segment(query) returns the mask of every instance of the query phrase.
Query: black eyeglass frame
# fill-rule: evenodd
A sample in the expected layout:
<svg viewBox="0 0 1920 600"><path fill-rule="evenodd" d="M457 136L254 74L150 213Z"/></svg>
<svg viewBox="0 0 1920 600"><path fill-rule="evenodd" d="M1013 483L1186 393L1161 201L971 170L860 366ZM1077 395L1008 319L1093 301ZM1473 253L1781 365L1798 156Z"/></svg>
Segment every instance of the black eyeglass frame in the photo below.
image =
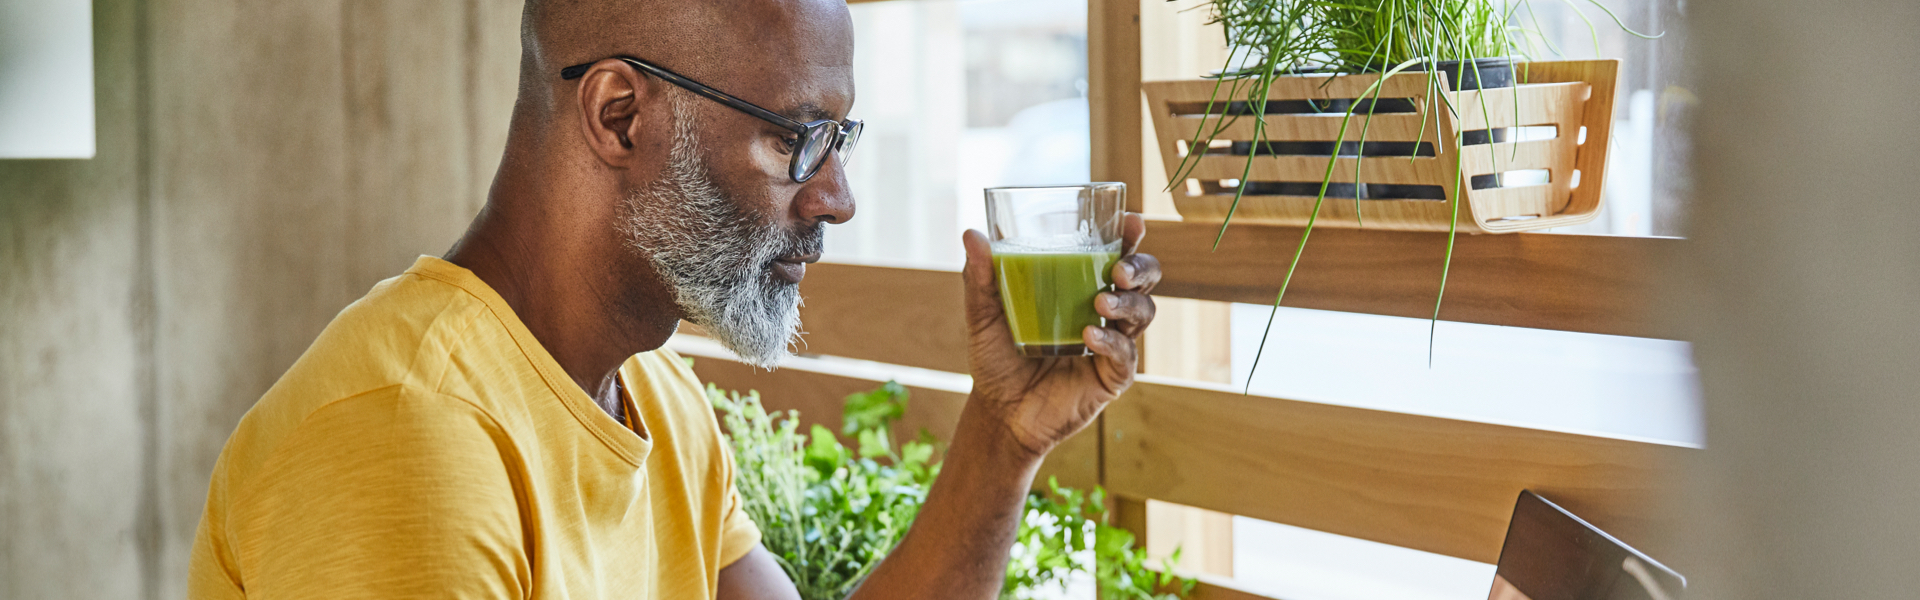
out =
<svg viewBox="0 0 1920 600"><path fill-rule="evenodd" d="M796 134L797 138L791 149L790 177L797 183L804 183L817 173L831 154L839 154L844 164L858 140L864 124L859 120L847 119L843 121L821 120L803 123L790 119L641 59L628 56L609 57L621 60L644 72L719 103L780 126ZM579 79L598 61L563 68L560 74L563 80ZM824 149L813 147L817 144L827 144Z"/></svg>

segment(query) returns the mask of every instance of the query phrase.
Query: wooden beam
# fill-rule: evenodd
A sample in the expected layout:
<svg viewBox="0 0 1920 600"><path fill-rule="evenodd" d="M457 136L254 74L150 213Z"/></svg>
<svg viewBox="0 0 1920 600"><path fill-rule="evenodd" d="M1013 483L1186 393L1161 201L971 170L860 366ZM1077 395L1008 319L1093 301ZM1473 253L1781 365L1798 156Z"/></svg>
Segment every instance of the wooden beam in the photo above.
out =
<svg viewBox="0 0 1920 600"><path fill-rule="evenodd" d="M1143 335L1140 346L1142 373L1223 384L1232 382L1231 337L1231 305L1226 303L1162 296L1155 299L1156 313L1151 331Z"/></svg>
<svg viewBox="0 0 1920 600"><path fill-rule="evenodd" d="M1231 579L1211 576L1203 574L1185 574L1197 578L1198 584L1193 593L1187 600L1276 600L1272 598L1241 589Z"/></svg>
<svg viewBox="0 0 1920 600"><path fill-rule="evenodd" d="M1442 320L1640 337L1677 338L1678 334L1657 324L1648 313L1648 299L1653 293L1651 266L1661 254L1677 252L1685 242L1677 239L1543 234L1459 236ZM964 325L958 272L824 263L813 266L803 286L804 351L954 372L967 371ZM1285 304L1292 307L1421 318L1430 317L1445 249L1445 234L1325 229L1313 235ZM1281 227L1234 226L1217 252L1208 252L1216 226L1153 220L1141 250L1160 259L1165 276L1156 293L1162 296L1262 304L1271 303L1301 230Z"/></svg>
<svg viewBox="0 0 1920 600"><path fill-rule="evenodd" d="M1155 500L1147 500L1146 504L1148 533L1146 547L1151 561L1162 561L1177 551L1181 554L1176 568L1182 571L1228 577L1233 577L1233 515Z"/></svg>
<svg viewBox="0 0 1920 600"><path fill-rule="evenodd" d="M1141 96L1142 67L1141 50L1140 0L1089 0L1088 13L1089 108L1090 112L1091 175L1094 180L1124 182L1128 188L1128 211L1142 212L1144 204L1144 106Z"/></svg>
<svg viewBox="0 0 1920 600"><path fill-rule="evenodd" d="M968 372L962 283L958 272L824 263L811 266L801 286L802 297L803 349L805 353L848 357L960 373Z"/></svg>
<svg viewBox="0 0 1920 600"><path fill-rule="evenodd" d="M702 382L716 384L720 389L743 392L755 390L761 393L763 405L770 411L798 410L803 433L815 424L820 424L840 435L843 422L843 400L847 395L874 390L885 382L867 379L788 369L765 371L749 365L717 357L695 357L694 369ZM908 412L895 426L895 434L909 440L924 430L943 440L950 440L966 398L966 393L908 385L910 395Z"/></svg>
<svg viewBox="0 0 1920 600"><path fill-rule="evenodd" d="M1662 487L1688 448L1247 395L1219 388L1188 387L1150 378L1139 382L1105 412L1105 483L1112 492L1126 497L1157 499L1489 563L1497 561L1513 502L1522 489L1532 489L1628 542L1659 556L1661 549L1644 547L1654 529L1668 524L1661 514Z"/></svg>
<svg viewBox="0 0 1920 600"><path fill-rule="evenodd" d="M1678 239L1524 233L1503 235L1462 235L1457 237L1441 320L1616 335L1676 339L1679 334L1656 323L1647 307L1654 294L1652 267L1661 256L1676 252L1687 242ZM1323 228L1314 230L1283 305L1291 307L1421 318L1432 316L1448 239L1445 233L1360 230ZM1271 305L1302 234L1299 228L1252 225L1231 225L1217 251L1211 250L1219 225L1153 220L1140 250L1160 260L1165 278L1155 292L1159 295Z"/></svg>
<svg viewBox="0 0 1920 600"><path fill-rule="evenodd" d="M770 411L798 410L803 431L818 423L840 435L844 396L874 389L885 381L884 377L830 373L812 369L826 369L817 360L797 359L789 366L769 372L716 355L695 356L694 370L703 383L712 383L722 389L738 391L759 390L763 405ZM951 439L967 397L966 392L904 383L910 392L908 413L895 426L895 435L910 437L924 429L943 441ZM1051 451L1034 483L1043 490L1049 477L1057 477L1061 485L1089 490L1098 483L1099 435L1090 428Z"/></svg>
<svg viewBox="0 0 1920 600"><path fill-rule="evenodd" d="M1651 265L1663 254L1677 252L1685 242L1677 239L1543 234L1459 236L1442 320L1640 337L1677 338L1678 334L1657 324L1647 311L1653 292ZM960 274L950 271L822 263L812 267L803 285L804 351L953 372L967 371ZM1314 232L1286 300L1286 306L1418 318L1430 317L1445 251L1445 234L1325 229ZM1298 239L1300 229L1250 225L1232 227L1218 251L1209 251L1217 226L1153 220L1141 250L1160 259L1165 277L1156 292L1160 296L1262 304L1271 303Z"/></svg>

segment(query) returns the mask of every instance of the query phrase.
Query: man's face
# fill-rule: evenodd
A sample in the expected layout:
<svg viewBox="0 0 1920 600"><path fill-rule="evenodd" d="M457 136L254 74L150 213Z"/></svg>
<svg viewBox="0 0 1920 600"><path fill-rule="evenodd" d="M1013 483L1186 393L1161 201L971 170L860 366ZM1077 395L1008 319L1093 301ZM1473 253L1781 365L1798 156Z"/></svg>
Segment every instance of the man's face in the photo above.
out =
<svg viewBox="0 0 1920 600"><path fill-rule="evenodd" d="M673 118L671 149L658 179L637 186L629 195L620 229L630 247L646 259L671 289L681 311L749 363L770 369L784 357L799 331L799 283L807 264L820 256L825 224L843 222L852 217L853 206L839 158L831 158L808 183L795 183L788 174L793 132L675 87L669 91ZM793 45L778 64L747 64L702 82L800 122L843 119L852 102L850 33L842 16L837 27L814 27L821 31Z"/></svg>

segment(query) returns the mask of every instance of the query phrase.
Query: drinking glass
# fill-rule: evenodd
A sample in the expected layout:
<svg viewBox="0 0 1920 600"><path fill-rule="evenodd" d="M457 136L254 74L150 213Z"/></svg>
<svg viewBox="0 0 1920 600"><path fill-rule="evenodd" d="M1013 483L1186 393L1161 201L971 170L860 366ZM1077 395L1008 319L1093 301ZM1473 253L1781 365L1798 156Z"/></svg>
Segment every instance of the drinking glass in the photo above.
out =
<svg viewBox="0 0 1920 600"><path fill-rule="evenodd" d="M992 262L1012 337L1022 355L1031 357L1088 355L1082 332L1086 326L1103 326L1103 321L1094 310L1094 297L1112 286L1111 267L1120 256L1125 187L1122 183L1105 182L1075 185L988 188L985 192Z"/></svg>

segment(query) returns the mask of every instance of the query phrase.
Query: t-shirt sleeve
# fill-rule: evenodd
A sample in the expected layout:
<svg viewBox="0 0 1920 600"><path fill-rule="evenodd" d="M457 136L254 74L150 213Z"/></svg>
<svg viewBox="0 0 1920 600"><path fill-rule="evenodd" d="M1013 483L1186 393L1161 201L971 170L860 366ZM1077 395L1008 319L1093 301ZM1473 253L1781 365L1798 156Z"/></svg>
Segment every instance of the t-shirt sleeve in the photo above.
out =
<svg viewBox="0 0 1920 600"><path fill-rule="evenodd" d="M724 568L741 559L761 542L761 533L742 505L742 500L734 483L731 453L723 448L721 455L726 463L726 471L729 475L726 479L724 498L725 507L721 534L719 565Z"/></svg>
<svg viewBox="0 0 1920 600"><path fill-rule="evenodd" d="M334 402L309 416L280 446L239 498L234 533L248 598L519 598L531 581L523 544L521 515L508 465L517 462L511 441L486 414L462 400L397 386Z"/></svg>
<svg viewBox="0 0 1920 600"><path fill-rule="evenodd" d="M722 503L722 516L719 561L720 568L728 566L742 558L761 542L762 534L743 505L736 483L736 464L730 447L712 407L706 403L705 387L686 360L673 351L664 348L657 352L670 370L681 380L697 408L697 413L705 418L696 421L708 428L708 435L703 436L711 445L708 455L718 457L719 480L715 486Z"/></svg>

